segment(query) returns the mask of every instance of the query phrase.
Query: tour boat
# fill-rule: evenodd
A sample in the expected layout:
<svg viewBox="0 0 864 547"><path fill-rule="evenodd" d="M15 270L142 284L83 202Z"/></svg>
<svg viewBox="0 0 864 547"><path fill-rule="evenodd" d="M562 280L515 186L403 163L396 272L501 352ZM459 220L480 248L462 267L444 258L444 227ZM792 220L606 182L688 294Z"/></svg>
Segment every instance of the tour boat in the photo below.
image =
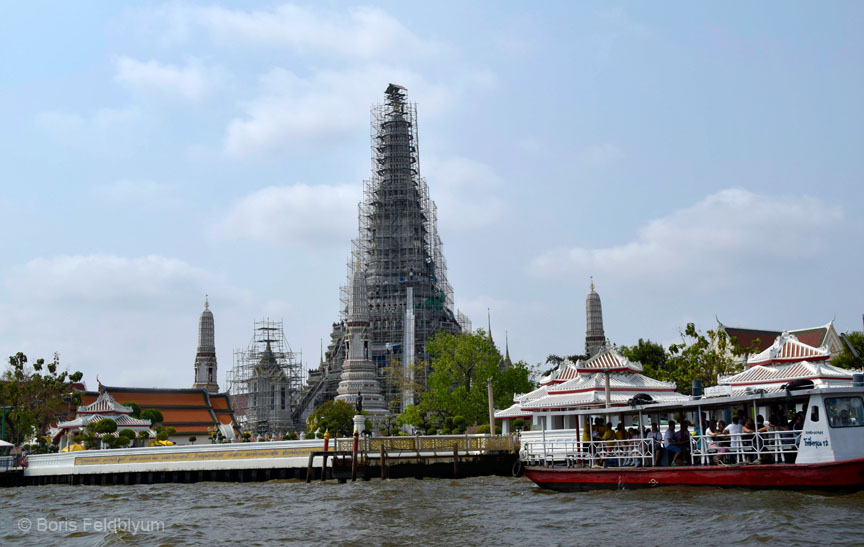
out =
<svg viewBox="0 0 864 547"><path fill-rule="evenodd" d="M733 487L765 489L808 489L854 491L864 489L864 388L857 374L856 381L844 387L821 387L810 382L793 382L777 390L747 389L746 393L717 390L709 397L691 397L685 400L652 404L650 395L632 398L630 406L574 409L570 413L575 429L530 431L521 433L520 463L527 477L543 488L566 491L612 488L623 489L666 486ZM646 436L645 427L657 423L660 433L666 433L668 419L679 423L686 420L694 424L686 439L678 438L676 446L685 453L689 444L689 457L678 466L670 463L671 448ZM737 413L753 419L760 415L766 416L765 431L750 434L732 432L711 437L699 424L715 418L729 423ZM594 440L594 423L623 425L625 430L637 430L635 436L623 440ZM803 412L804 424L794 428L774 430L767 417L781 415L790 416Z"/></svg>

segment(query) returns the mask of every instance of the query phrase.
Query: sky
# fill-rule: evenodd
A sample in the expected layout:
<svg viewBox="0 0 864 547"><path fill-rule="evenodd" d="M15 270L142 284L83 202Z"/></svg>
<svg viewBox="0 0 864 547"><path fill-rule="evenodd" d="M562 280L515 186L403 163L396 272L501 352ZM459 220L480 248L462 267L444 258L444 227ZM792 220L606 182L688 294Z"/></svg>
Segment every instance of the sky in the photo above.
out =
<svg viewBox="0 0 864 547"><path fill-rule="evenodd" d="M864 5L860 2L673 2L662 4L603 2L436 2L419 3L264 2L10 3L0 22L0 355L24 352L33 360L59 353L62 366L84 372L87 384L190 388L204 294L214 314L221 387L236 350L249 344L255 319L283 320L286 340L313 367L336 319L362 184L370 172L369 110L391 82L403 85L418 106L420 169L439 208L438 224L458 308L483 327L490 309L493 339L502 347L506 331L512 358L539 364L549 355L584 352L585 300L591 275L602 298L606 336L624 346L643 338L673 344L688 321L705 331L717 325L784 330L834 323L839 331L862 330L864 220Z"/></svg>

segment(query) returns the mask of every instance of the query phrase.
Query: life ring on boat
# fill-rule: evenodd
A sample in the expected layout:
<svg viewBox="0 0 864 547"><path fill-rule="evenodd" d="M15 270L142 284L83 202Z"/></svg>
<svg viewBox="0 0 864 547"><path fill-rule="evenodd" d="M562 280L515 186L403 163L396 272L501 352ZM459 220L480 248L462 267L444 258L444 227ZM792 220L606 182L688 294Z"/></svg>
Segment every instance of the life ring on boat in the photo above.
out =
<svg viewBox="0 0 864 547"><path fill-rule="evenodd" d="M659 483L656 479L652 478L649 480L649 484L653 487L655 487L659 485Z"/></svg>
<svg viewBox="0 0 864 547"><path fill-rule="evenodd" d="M520 459L517 459L514 463L511 470L513 477L519 477L521 476L523 471L522 467L522 463Z"/></svg>

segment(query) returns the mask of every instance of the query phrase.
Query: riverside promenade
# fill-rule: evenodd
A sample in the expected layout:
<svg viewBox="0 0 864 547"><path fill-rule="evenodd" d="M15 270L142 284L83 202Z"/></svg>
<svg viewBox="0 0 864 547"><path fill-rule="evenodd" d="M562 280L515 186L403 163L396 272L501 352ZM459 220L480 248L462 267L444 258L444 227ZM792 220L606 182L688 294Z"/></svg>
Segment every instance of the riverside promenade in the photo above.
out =
<svg viewBox="0 0 864 547"><path fill-rule="evenodd" d="M283 479L325 480L332 478L345 481L345 465L351 466L354 439L338 438L330 440L325 460L323 440L314 440L155 447L81 451L58 454L31 455L24 470L4 477L3 485L14 486L53 484L123 484L190 483L205 481L250 482ZM461 477L485 475L510 475L518 447L513 437L486 435L451 435L447 436L407 436L362 438L358 441L356 478L367 480L373 477Z"/></svg>

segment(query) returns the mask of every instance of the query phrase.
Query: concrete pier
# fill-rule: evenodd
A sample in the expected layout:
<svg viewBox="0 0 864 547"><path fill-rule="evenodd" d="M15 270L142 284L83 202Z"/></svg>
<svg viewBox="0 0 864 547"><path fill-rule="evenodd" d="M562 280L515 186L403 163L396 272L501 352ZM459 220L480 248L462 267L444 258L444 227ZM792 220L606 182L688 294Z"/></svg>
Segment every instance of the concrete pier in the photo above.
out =
<svg viewBox="0 0 864 547"><path fill-rule="evenodd" d="M57 484L113 485L118 484L192 483L206 481L237 482L255 482L292 479L307 480L337 479L341 482L351 477L353 439L333 439L324 467L323 440L292 441L96 450L29 456L27 467L0 484L7 486ZM453 436L376 437L360 439L357 455L357 478L368 480L373 477L401 478L408 477L462 477L497 474L508 475L516 458L517 447L511 437L484 435L457 435Z"/></svg>

